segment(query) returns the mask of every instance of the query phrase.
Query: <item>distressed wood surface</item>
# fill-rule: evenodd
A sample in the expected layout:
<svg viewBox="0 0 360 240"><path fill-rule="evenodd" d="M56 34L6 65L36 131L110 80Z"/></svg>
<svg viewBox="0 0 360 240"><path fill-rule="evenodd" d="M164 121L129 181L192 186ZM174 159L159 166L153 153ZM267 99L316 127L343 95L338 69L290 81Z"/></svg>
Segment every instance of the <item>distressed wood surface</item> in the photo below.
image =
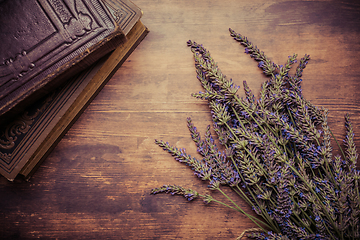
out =
<svg viewBox="0 0 360 240"><path fill-rule="evenodd" d="M193 239L234 239L245 230L254 226L246 217L216 204L204 205L200 199L190 203L181 197L166 195L149 195L150 189L167 184L175 184L193 188L202 193L208 193L207 184L197 179L189 168L177 162L169 155L154 144L154 139L163 139L180 148L185 147L190 154L196 155L196 148L192 143L186 125L186 117L192 117L194 123L202 133L211 122L209 111L206 102L193 98L190 94L202 90L196 78L192 54L186 44L189 39L201 43L209 50L224 74L240 85L244 79L254 92L258 93L261 83L265 80L256 62L244 53L244 49L229 36L229 27L246 36L275 62L281 64L286 62L288 55L298 52L299 58L310 53L311 59L303 75L303 95L317 106L323 106L330 110L329 123L332 130L339 139L344 137L344 114L348 112L351 117L356 135L356 145L360 145L359 91L360 87L360 44L360 4L356 1L291 1L257 0L249 1L227 0L218 1L214 0L133 0L145 12L142 21L151 31L148 35L89 106L34 175L29 182L18 179L11 183L0 177L0 239L172 239L176 238ZM239 201L240 205L249 210L243 202ZM221 199L218 193L213 194Z"/></svg>

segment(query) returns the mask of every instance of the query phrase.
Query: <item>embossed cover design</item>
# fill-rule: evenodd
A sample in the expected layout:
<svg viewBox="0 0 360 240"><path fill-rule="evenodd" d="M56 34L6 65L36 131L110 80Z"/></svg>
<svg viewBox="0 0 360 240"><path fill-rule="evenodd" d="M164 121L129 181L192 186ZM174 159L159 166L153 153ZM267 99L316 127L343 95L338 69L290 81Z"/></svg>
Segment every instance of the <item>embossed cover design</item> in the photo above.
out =
<svg viewBox="0 0 360 240"><path fill-rule="evenodd" d="M88 68L75 76L63 86L62 86L26 108L26 111L18 115L15 120L6 122L6 124L0 126L0 173L9 180L13 180L18 174L22 174L25 178L29 178L34 171L36 165L46 157L76 119L100 90L106 82L131 53L147 34L148 30L140 21L142 14L141 10L130 1L122 0L111 0L112 6L108 6L108 1L106 0L105 5L114 9L109 12L116 18L116 13L123 12L121 9L131 9L125 14L120 14L117 20L121 25L123 32L127 32L126 36L128 40L115 49L113 53L108 57L104 57ZM100 70L106 74L99 74ZM135 16L131 15L135 12Z"/></svg>
<svg viewBox="0 0 360 240"><path fill-rule="evenodd" d="M120 27L114 20L107 8L101 0L2 0L0 4L0 38L2 42L0 46L0 119L6 113L13 109L20 109L28 103L58 86L67 78L84 69L109 52L125 40L125 36Z"/></svg>
<svg viewBox="0 0 360 240"><path fill-rule="evenodd" d="M115 20L118 23L125 34L128 34L129 32L142 15L142 13L141 9L136 6L135 4L128 0L103 0L103 1L109 9Z"/></svg>

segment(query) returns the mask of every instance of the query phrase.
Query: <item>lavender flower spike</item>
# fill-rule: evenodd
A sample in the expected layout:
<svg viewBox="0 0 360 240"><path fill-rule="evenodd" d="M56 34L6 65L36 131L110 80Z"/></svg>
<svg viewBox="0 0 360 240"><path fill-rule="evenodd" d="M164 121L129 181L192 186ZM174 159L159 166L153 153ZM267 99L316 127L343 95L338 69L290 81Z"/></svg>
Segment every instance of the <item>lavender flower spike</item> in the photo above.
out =
<svg viewBox="0 0 360 240"><path fill-rule="evenodd" d="M208 204L214 202L219 203L249 217L257 227L246 230L238 239L249 232L248 237L255 239L333 239L337 240L360 239L360 199L359 186L360 172L356 167L358 160L358 155L354 140L354 131L350 121L349 114L345 116L346 135L343 146L337 144L343 156L333 156L331 141L332 134L327 121L328 109L315 107L302 96L301 86L303 71L311 58L307 54L297 62L297 54L290 55L282 66L273 62L246 37L229 28L231 37L245 48L245 53L255 60L267 80L262 84L258 101L244 80L245 97L240 97L237 92L239 88L232 79L227 78L221 71L207 49L202 45L190 40L187 43L193 53L197 77L204 91L192 95L196 98L207 101L213 122L214 138L209 125L203 138L192 122L191 118L186 119L192 140L196 145L199 158L190 157L184 149L179 149L166 142L156 140L155 143L168 152L178 161L189 166L197 177L208 182L208 188L221 193L228 202L221 202L208 195L201 195L195 191L174 185L167 185L151 190L152 195L163 192L175 195L181 195L190 201L199 196ZM242 210L239 206L245 202L253 209L255 217ZM236 198L231 198L221 189L226 185L236 194ZM290 75L291 69L297 64L295 73ZM216 138L222 146L216 147Z"/></svg>

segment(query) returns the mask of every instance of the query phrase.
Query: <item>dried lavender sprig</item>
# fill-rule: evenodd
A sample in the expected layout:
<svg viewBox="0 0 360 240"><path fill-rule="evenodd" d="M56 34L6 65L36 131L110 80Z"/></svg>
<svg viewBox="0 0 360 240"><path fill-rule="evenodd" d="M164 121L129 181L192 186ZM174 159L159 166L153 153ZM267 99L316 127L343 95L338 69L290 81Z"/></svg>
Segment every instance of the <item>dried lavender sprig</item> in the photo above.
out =
<svg viewBox="0 0 360 240"><path fill-rule="evenodd" d="M214 169L216 168L220 168L221 173L227 176L230 168L232 173L236 172L236 176L232 175L230 175L231 179L227 180L227 184L231 187L236 187L242 192L238 185L239 185L239 181L238 180L234 180L234 177L239 178L238 173L239 170L236 165L236 171L232 170L232 168L223 158L219 158L221 159L215 160L218 164ZM217 151L218 151L211 136L210 137L210 132L208 128L205 135L206 142L207 143L202 145L207 145L206 149L210 150L205 153L209 154L211 156L217 155ZM227 198L237 207L235 208L241 209L237 204L222 191L219 187L219 185L217 185L213 188L219 191ZM194 133L196 130L192 124L190 119L188 119L188 123L189 129L191 133ZM257 222L256 223L259 227L261 227L257 224L260 223L268 227L270 226L267 224L273 224L271 221L266 223L258 219L254 218ZM249 200L242 194L238 194L242 197L245 197L246 200ZM220 176L216 178L220 179ZM206 155L205 158L203 159L206 159ZM246 213L243 214L247 215ZM208 160L207 163L209 163ZM196 133L195 136L197 135Z"/></svg>
<svg viewBox="0 0 360 240"><path fill-rule="evenodd" d="M288 59L285 65L284 66L282 65L279 66L279 73L274 75L272 79L273 84L272 84L270 92L273 94L277 94L281 92L285 85L288 81L288 73L290 70L293 64L297 62L296 57L297 57L297 53L293 55L288 57Z"/></svg>
<svg viewBox="0 0 360 240"><path fill-rule="evenodd" d="M233 37L233 32L232 35ZM312 190L311 188L310 190ZM296 172L296 171L295 170L295 172ZM330 218L330 220L331 220L331 219ZM333 223L332 224L333 226Z"/></svg>
<svg viewBox="0 0 360 240"><path fill-rule="evenodd" d="M213 174L212 170L205 161L205 164L201 162L195 158L191 158L191 156L187 155L184 149L177 149L176 147L172 147L169 143L159 140L155 140L155 143L174 156L177 161L185 163L190 166L191 166L196 175L203 180L209 180L210 182L209 187L213 190L217 190L221 192L226 198L230 199L219 187L220 179L215 178L218 176ZM186 198L188 195L188 200L192 200L192 199L199 194L194 194L188 192L191 190L186 190L182 187L170 185L165 185L161 188L157 188L153 189L151 193L154 194L162 192L172 193L172 195L177 194L182 195ZM269 227L266 223L248 214L239 207L236 203L231 200L231 201L235 206L236 209L251 219L257 225L262 228L259 223ZM190 132L196 131L192 128ZM219 203L219 201L215 201ZM226 204L220 203L224 205ZM187 120L191 121L190 119Z"/></svg>
<svg viewBox="0 0 360 240"><path fill-rule="evenodd" d="M328 239L336 236L341 238L356 237L358 233L359 204L358 185L355 191L349 190L349 186L358 184L359 170L351 178L350 169L345 167L347 163L336 157L334 162L331 158L331 148L329 138L332 134L326 123L326 117L322 116L325 111L319 110L301 96L300 83L300 78L309 58L307 54L301 61L294 76L289 76L287 71L295 61L295 57L289 58L285 67L273 64L276 69L270 74L272 78L263 84L259 100L255 103L248 88L244 85L246 100L239 99L236 94L238 87L234 88L234 84L223 75L208 51L202 46L190 41L188 43L194 53L195 62L198 78L205 89L205 93L199 93L196 97L209 100L214 122L215 130L242 181L247 193L243 192L236 183L233 189L254 207L255 212L266 218L264 211L269 211L269 220L273 215L271 211L282 211L276 205L272 191L279 192L273 183L274 175L277 171L262 174L262 164L268 164L262 153L268 148L275 148L273 161L281 167L290 169L290 173L286 179L289 191L283 200L287 201L291 198L292 205L286 204L284 210L292 213L284 219L280 218L285 224L281 230L290 236L306 239L313 237ZM259 59L265 56L244 37L241 45L250 46L252 57L259 61L259 66L265 72L269 65ZM297 130L304 135L303 140L289 139L284 138L283 126L295 134ZM215 159L208 155L210 151L204 151L204 161L208 164ZM323 129L322 142L320 140L320 133L315 130L322 124ZM205 142L196 137L192 138L196 144L201 143L206 146ZM256 166L243 160L248 157L252 158ZM214 189L218 188L219 180L210 185ZM276 121L268 123L268 117ZM308 206L305 203L305 199L312 204ZM261 135L252 135L259 130ZM310 234L300 227L305 226ZM349 197L345 198L345 192L349 192ZM276 114L280 117L274 118L271 114ZM348 146L352 146L350 133L350 140ZM311 160L309 165L304 159ZM334 169L336 176L331 174ZM312 234L312 228L317 232ZM220 167L219 172L225 171ZM269 233L268 236L277 236ZM298 140L298 145L293 144ZM206 141L213 145L212 141ZM352 209L351 213L346 209ZM349 158L344 156L344 160Z"/></svg>
<svg viewBox="0 0 360 240"><path fill-rule="evenodd" d="M194 55L196 64L194 65L198 68L201 67L203 71L207 71L204 75L209 75L212 77L207 81L213 85L214 90L219 90L220 93L226 97L230 98L235 98L236 102L240 102L240 103L243 108L245 107L238 99L235 95L237 88L233 88L233 84L231 80L230 81L225 78L218 69L218 68L214 61L207 50L203 48L203 46L191 41L188 41L188 46L190 46L192 50L195 54ZM221 110L219 111L220 115L215 116L215 119L218 120L218 124L222 125L229 120L229 115L221 115ZM213 100L210 102L213 108L217 105L217 107L222 103L217 101ZM195 52L198 52L203 55L200 56ZM204 87L204 83L202 81L203 85ZM222 98L217 98L218 100ZM215 79L212 81L210 80ZM204 56L204 58L201 57ZM203 80L205 79L201 78Z"/></svg>
<svg viewBox="0 0 360 240"><path fill-rule="evenodd" d="M255 120L255 119L254 118L254 120Z"/></svg>
<svg viewBox="0 0 360 240"><path fill-rule="evenodd" d="M155 188L151 190L151 194L156 194L164 192L165 193L169 193L172 195L181 195L187 199L189 201L190 201L198 197L199 195L199 193L191 189L186 189L180 186L172 185L165 185L159 188Z"/></svg>
<svg viewBox="0 0 360 240"><path fill-rule="evenodd" d="M218 124L219 122L222 126L222 124L226 124L226 123L228 119L228 117L224 118L223 119L224 114L222 113L221 109L217 109L218 111L216 112L221 112L215 116L215 119L219 120ZM200 52L205 52L205 51L201 49ZM207 52L207 57L208 59L209 55ZM228 116L226 113L225 116ZM214 107L214 104L213 105ZM214 110L213 111L214 113Z"/></svg>
<svg viewBox="0 0 360 240"><path fill-rule="evenodd" d="M207 93L200 93L193 96L206 99L211 96L211 100L217 100L220 102L231 99L238 91L239 87L234 84L231 79L227 79L222 73L215 62L211 57L210 54L203 46L189 40L187 43L190 48L194 54L195 64L197 71L197 76L206 92Z"/></svg>
<svg viewBox="0 0 360 240"><path fill-rule="evenodd" d="M200 134L198 133L196 128L193 124L191 118L187 119L188 124L188 128L191 134L193 141L196 143L198 152L204 157L203 160L211 170L212 177L217 179L221 184L227 184L230 186L234 186L238 185L240 181L239 174L230 163L230 162L226 160L228 158L224 152L220 152L216 146L213 138L210 132L210 126L208 126L205 135L205 140L201 140Z"/></svg>
<svg viewBox="0 0 360 240"><path fill-rule="evenodd" d="M297 60L295 60L296 55L292 55L294 56L289 56L289 58L288 63L284 66L286 67L281 67L280 72L282 76L285 76L286 76L288 71L293 63ZM230 29L231 35L231 36L235 37L235 40L240 41L242 45L246 45L244 46L251 45L252 47L252 44L248 41L246 37L242 36L234 31ZM298 72L302 71L302 70L306 64L303 64L304 60L309 58L308 55L306 55L306 59L305 57L298 68ZM256 48L255 53L256 51L259 58L261 56L265 58L264 54L260 54L260 51ZM277 79L282 80L282 77L281 78L279 74L278 77L275 78L275 80ZM270 61L269 59L268 61ZM261 99L263 99L262 97ZM284 70L285 69L287 70Z"/></svg>
<svg viewBox="0 0 360 240"><path fill-rule="evenodd" d="M250 56L254 58L255 60L259 61L260 66L263 70L265 75L270 76L274 76L275 72L279 67L274 63L262 52L247 39L247 37L241 35L230 28L229 27L230 34L234 39L244 46L245 46L245 53L250 54Z"/></svg>
<svg viewBox="0 0 360 240"><path fill-rule="evenodd" d="M359 185L360 171L356 169L356 164L358 156L354 141L354 134L352 126L350 119L349 114L345 114L345 118L346 136L344 140L344 144L346 148L345 154L346 152L348 171L345 179L348 181L348 186L352 186L353 188L346 191L348 195L349 199L349 208L352 209L348 220L354 234L350 237L360 237L359 225L360 211L360 202ZM357 225L357 230L355 229Z"/></svg>
<svg viewBox="0 0 360 240"><path fill-rule="evenodd" d="M210 156L216 154L217 150L213 145L214 145L213 141L209 135L209 129L207 130L206 139L208 139L207 143L199 144L199 138L200 140L199 134L196 129L192 123L190 118L188 118L188 126L194 141L198 144L197 145L202 147L202 148L206 145L207 145L205 148L206 150L201 149L201 151L198 151L203 155L210 154ZM227 173L226 169L229 167L225 161L218 161L220 166L223 165L226 167L221 169L223 173ZM239 182L235 182L232 180L228 182L229 186L234 187L232 186L236 186L241 193L242 193L242 191L238 186ZM242 195L244 194L240 194L239 195L244 198L249 202L249 201L246 196ZM270 224L273 225L273 221L266 221ZM253 199L257 199L254 196L253 194ZM239 170L236 166L237 172L239 171ZM265 216L265 220L269 218ZM222 190L217 189L220 191Z"/></svg>
<svg viewBox="0 0 360 240"><path fill-rule="evenodd" d="M289 89L290 89L301 95L302 90L300 85L302 81L301 76L302 78L302 73L305 68L307 64L310 59L310 56L306 54L305 55L304 57L300 59L300 63L298 67L296 69L296 74L295 72L294 76L290 77L288 83L289 81L290 86Z"/></svg>
<svg viewBox="0 0 360 240"><path fill-rule="evenodd" d="M211 174L211 170L207 164L196 159L197 158L192 158L191 156L186 153L185 149L179 149L175 147L173 147L167 142L165 142L161 140L155 140L155 143L161 147L166 151L167 151L174 156L176 160L182 163L184 163L191 167L194 172L195 175L203 180L210 180L212 175Z"/></svg>
<svg viewBox="0 0 360 240"><path fill-rule="evenodd" d="M232 31L232 36L234 32L235 31ZM285 65L287 66L290 66L290 64ZM289 61L292 62L294 62L294 60ZM308 58L308 55L305 56ZM289 58L291 57L290 55ZM295 55L294 54L294 56L295 56ZM288 68L289 68L290 67L288 67Z"/></svg>
<svg viewBox="0 0 360 240"><path fill-rule="evenodd" d="M197 192L190 189L184 189L183 187L172 185L165 185L160 188L156 188L151 191L152 194L155 194L163 192L170 193L173 195L177 194L182 195L190 201L197 197L197 196L201 196ZM173 155L181 162L185 162L192 166L197 164L193 164L194 160L189 160L189 156L187 156L183 150L179 150L176 148L172 147L167 143L162 142L164 141L156 141L157 144L162 147ZM259 223L264 225L268 227L268 225L264 222L248 214L239 207L235 202L231 201L235 206L234 208L226 204L212 198L212 200L221 204L241 212L251 219L257 225L262 228ZM220 191L226 198L231 199L219 188L218 181L215 181L212 185L212 189ZM202 196L208 200L205 201L210 202L209 197L210 196ZM196 172L198 169L192 169ZM209 180L204 178L203 178L203 180Z"/></svg>
<svg viewBox="0 0 360 240"><path fill-rule="evenodd" d="M196 64L195 65L198 70L198 78L201 79L201 82L204 88L210 86L216 91L217 90L222 94L210 94L214 96L211 102L216 104L218 101L221 105L221 100L225 99L231 100L232 98L236 98L236 94L238 87L234 87L234 85L231 80L227 80L221 73L213 59L211 57L209 52L200 45L195 42L188 41L188 46L190 46L194 54ZM206 98L210 95L204 96L206 95L200 93L197 97ZM195 52L198 52L203 55L200 56ZM206 75L211 77L206 80ZM220 121L220 124L223 124L223 121ZM222 119L227 121L228 119ZM213 91L212 89L209 91ZM216 98L216 102L214 101Z"/></svg>
<svg viewBox="0 0 360 240"><path fill-rule="evenodd" d="M354 141L354 134L352 126L350 119L349 114L347 114L346 113L345 118L346 136L344 140L344 143L346 147L346 149L345 154L346 152L347 162L348 160L350 164L349 167L351 172L355 171L356 169L356 164L358 157L358 153L357 153Z"/></svg>

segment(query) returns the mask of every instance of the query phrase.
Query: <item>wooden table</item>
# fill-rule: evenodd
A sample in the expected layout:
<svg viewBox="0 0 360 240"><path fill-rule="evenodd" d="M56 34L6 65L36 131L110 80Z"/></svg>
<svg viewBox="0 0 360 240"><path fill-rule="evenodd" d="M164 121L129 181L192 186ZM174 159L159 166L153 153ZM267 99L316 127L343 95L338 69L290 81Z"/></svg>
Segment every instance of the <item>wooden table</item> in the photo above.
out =
<svg viewBox="0 0 360 240"><path fill-rule="evenodd" d="M177 162L154 143L154 139L163 139L178 147L183 147L196 156L196 149L189 135L185 118L190 117L202 133L211 122L207 103L191 97L191 93L201 91L201 87L196 78L193 57L185 42L190 39L203 44L211 53L224 73L240 85L246 79L251 89L258 93L261 84L265 79L255 61L245 54L243 48L229 36L229 27L248 37L276 63L284 64L289 54L298 53L300 58L306 53L312 57L303 77L303 95L317 106L323 106L330 110L329 121L330 127L338 138L342 139L344 135L344 114L348 112L351 117L356 135L356 144L360 146L359 92L360 88L360 4L356 1L293 1L259 0L246 1L236 0L156 0L133 0L144 12L143 23L150 29L150 33L112 78L69 131L28 183L21 180L10 182L0 177L0 239L172 239L176 238L193 239L234 239L246 229L254 226L246 217L216 204L204 205L200 199L189 203L183 198L164 194L150 195L150 189L167 184L175 184L195 189L202 193L208 193L207 184L197 179L189 168ZM240 205L249 210L244 203L240 201Z"/></svg>

